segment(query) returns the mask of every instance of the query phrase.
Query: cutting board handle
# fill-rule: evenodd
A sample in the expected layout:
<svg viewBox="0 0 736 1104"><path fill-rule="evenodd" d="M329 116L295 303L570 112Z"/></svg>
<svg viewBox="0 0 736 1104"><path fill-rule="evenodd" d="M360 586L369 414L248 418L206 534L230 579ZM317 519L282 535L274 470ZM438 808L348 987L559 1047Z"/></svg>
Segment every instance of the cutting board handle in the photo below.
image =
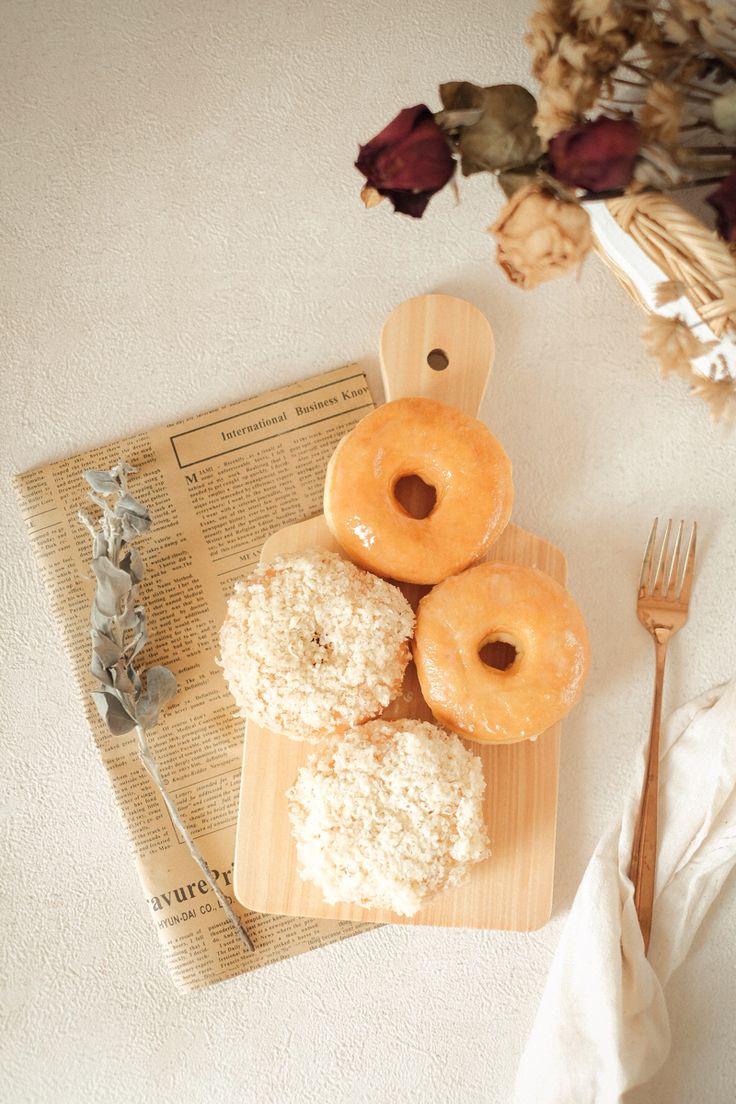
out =
<svg viewBox="0 0 736 1104"><path fill-rule="evenodd" d="M406 300L392 312L383 326L380 343L381 370L386 400L419 396L435 399L456 407L472 417L477 416L491 372L495 353L495 343L490 323L477 308L465 300L442 294L429 294Z"/></svg>

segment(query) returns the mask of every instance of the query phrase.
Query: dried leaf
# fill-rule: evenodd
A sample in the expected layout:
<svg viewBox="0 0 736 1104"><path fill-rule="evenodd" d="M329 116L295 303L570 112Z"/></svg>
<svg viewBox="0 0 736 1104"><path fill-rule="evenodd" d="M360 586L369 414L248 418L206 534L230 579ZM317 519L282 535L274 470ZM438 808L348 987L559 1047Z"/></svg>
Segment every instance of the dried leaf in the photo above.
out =
<svg viewBox="0 0 736 1104"><path fill-rule="evenodd" d="M136 711L139 724L145 729L153 726L157 721L159 711L164 704L176 695L177 689L176 679L170 670L162 666L154 666L148 671L146 691L138 701Z"/></svg>
<svg viewBox="0 0 736 1104"><path fill-rule="evenodd" d="M125 601L122 609L118 615L117 620L118 627L125 632L132 631L136 631L138 624L138 607L136 603L137 592L131 589L125 597Z"/></svg>
<svg viewBox="0 0 736 1104"><path fill-rule="evenodd" d="M134 584L138 584L144 578L144 566L142 558L138 550L131 546L120 559L120 567L129 574Z"/></svg>
<svg viewBox="0 0 736 1104"><path fill-rule="evenodd" d="M481 171L497 171L530 164L541 156L542 144L533 122L537 107L535 99L525 88L514 84L481 87L468 82L449 82L440 86L440 96L446 112L456 111L481 110L482 114L474 124L461 126L457 141L463 174L468 175Z"/></svg>
<svg viewBox="0 0 736 1104"><path fill-rule="evenodd" d="M112 687L114 682L111 672L97 654L93 653L89 669L92 675L101 682L108 686Z"/></svg>
<svg viewBox="0 0 736 1104"><path fill-rule="evenodd" d="M107 507L107 503L106 498L99 495L92 491L87 494L88 499L94 503L104 512Z"/></svg>
<svg viewBox="0 0 736 1104"><path fill-rule="evenodd" d="M123 539L127 542L134 540L137 536L147 531L151 525L151 518L147 508L130 495L124 492L115 504L114 511L115 516L120 518L122 522L122 531Z"/></svg>
<svg viewBox="0 0 736 1104"><path fill-rule="evenodd" d="M105 495L118 493L121 488L111 472L91 470L88 470L83 473L83 477L96 493Z"/></svg>
<svg viewBox="0 0 736 1104"><path fill-rule="evenodd" d="M177 685L175 677L169 669L160 665L152 667L148 672L147 677L147 689L150 694L153 689L161 705L162 704L174 697L177 691Z"/></svg>
<svg viewBox="0 0 736 1104"><path fill-rule="evenodd" d="M93 560L107 554L107 541L104 534L101 531L95 534L93 541Z"/></svg>
<svg viewBox="0 0 736 1104"><path fill-rule="evenodd" d="M133 514L126 513L122 517L122 533L123 539L127 542L134 540L137 536L147 531L150 527L151 523L150 519L141 518Z"/></svg>
<svg viewBox="0 0 736 1104"><path fill-rule="evenodd" d="M99 610L95 602L93 604L90 613L90 622L92 627L92 631L96 630L104 634L110 629L111 623L110 617Z"/></svg>
<svg viewBox="0 0 736 1104"><path fill-rule="evenodd" d="M482 117L484 112L482 107L477 108L451 109L441 111L435 114L434 118L437 124L444 130L450 132L462 127L466 127L474 125L479 122Z"/></svg>
<svg viewBox="0 0 736 1104"><path fill-rule="evenodd" d="M122 694L130 698L131 702L131 707L135 703L137 694L136 686L135 682L136 678L135 671L127 666L124 661L120 661L110 672L113 684Z"/></svg>
<svg viewBox="0 0 736 1104"><path fill-rule="evenodd" d="M103 631L93 629L91 633L92 644L94 653L106 668L112 667L121 658L123 651L114 640Z"/></svg>
<svg viewBox="0 0 736 1104"><path fill-rule="evenodd" d="M145 613L143 607L139 606L135 608L136 623L133 632L133 636L126 648L126 654L129 662L144 648L148 640Z"/></svg>
<svg viewBox="0 0 736 1104"><path fill-rule="evenodd" d="M141 652L148 642L148 636L146 631L142 631L136 635L131 643L130 649L127 654L130 661L133 659Z"/></svg>
<svg viewBox="0 0 736 1104"><path fill-rule="evenodd" d="M113 735L122 735L132 730L136 724L135 719L131 717L114 691L110 690L93 691L91 695L102 718Z"/></svg>
<svg viewBox="0 0 736 1104"><path fill-rule="evenodd" d="M131 495L125 492L118 500L113 511L119 515L126 513L132 514L138 517L146 519L150 522L150 515L148 509Z"/></svg>
<svg viewBox="0 0 736 1104"><path fill-rule="evenodd" d="M135 701L138 700L142 691L142 682L140 676L132 664L130 663L127 668L127 675L133 687L132 695Z"/></svg>
<svg viewBox="0 0 736 1104"><path fill-rule="evenodd" d="M97 585L95 597L95 604L101 614L111 617L117 614L119 601L129 592L132 585L131 579L127 572L113 565L107 555L102 555L92 560L91 564L92 570L97 580Z"/></svg>

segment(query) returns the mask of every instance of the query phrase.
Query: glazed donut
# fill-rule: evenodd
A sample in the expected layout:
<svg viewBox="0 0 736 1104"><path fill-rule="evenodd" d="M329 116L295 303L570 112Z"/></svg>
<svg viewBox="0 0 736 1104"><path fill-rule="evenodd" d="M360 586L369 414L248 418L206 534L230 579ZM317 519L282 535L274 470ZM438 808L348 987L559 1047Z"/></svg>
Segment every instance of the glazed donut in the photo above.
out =
<svg viewBox="0 0 736 1104"><path fill-rule="evenodd" d="M438 721L467 738L485 743L509 743L537 736L566 715L581 695L589 659L589 644L584 620L570 595L560 584L538 569L502 562L480 564L436 586L419 604L413 653L423 696ZM481 648L495 640L512 644L517 656L505 671L484 664L480 656Z"/></svg>
<svg viewBox="0 0 736 1104"><path fill-rule="evenodd" d="M364 418L337 446L327 469L324 498L324 514L331 533L353 561L377 574L406 582L433 584L457 573L481 557L506 526L513 502L511 463L503 448L482 422L442 403L424 398L404 398L382 405ZM435 489L436 503L427 517L415 519L398 501L395 491L400 478L415 474Z"/></svg>
<svg viewBox="0 0 736 1104"><path fill-rule="evenodd" d="M221 662L228 685L242 714L269 729L294 739L315 742L325 733L334 733L377 716L399 692L410 657L409 643L414 625L413 610L398 588L358 568L335 553L319 549L277 558L272 563L258 566L246 580L239 580L228 603L228 613L220 634Z"/></svg>

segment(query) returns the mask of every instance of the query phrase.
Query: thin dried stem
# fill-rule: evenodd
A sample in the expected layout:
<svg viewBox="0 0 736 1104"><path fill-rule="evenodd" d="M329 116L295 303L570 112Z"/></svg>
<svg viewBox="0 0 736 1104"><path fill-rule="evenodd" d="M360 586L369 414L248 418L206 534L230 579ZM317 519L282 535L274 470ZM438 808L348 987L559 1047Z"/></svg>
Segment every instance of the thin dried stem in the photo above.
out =
<svg viewBox="0 0 736 1104"><path fill-rule="evenodd" d="M198 865L224 912L235 928L240 939L251 952L255 949L251 939L218 884L177 810L165 787L155 760L148 745L144 728L137 724L136 731L138 742L138 757L155 784L165 804L175 828L179 833L195 861Z"/></svg>

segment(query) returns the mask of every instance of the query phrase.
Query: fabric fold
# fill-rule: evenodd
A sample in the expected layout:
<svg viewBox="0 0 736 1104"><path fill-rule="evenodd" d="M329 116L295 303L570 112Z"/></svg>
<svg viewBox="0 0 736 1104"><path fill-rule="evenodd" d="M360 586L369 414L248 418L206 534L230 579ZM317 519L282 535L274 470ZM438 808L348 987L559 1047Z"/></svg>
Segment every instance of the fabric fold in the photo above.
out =
<svg viewBox="0 0 736 1104"><path fill-rule="evenodd" d="M601 839L583 876L554 957L537 1016L519 1065L513 1104L617 1104L628 1090L649 1080L663 1064L670 1049L670 1031L664 989L672 973L686 957L696 933L736 862L736 678L703 694L673 713L662 729L659 801L659 841L650 958L645 957L628 871L643 774L643 748L634 791L628 796L620 823Z"/></svg>

